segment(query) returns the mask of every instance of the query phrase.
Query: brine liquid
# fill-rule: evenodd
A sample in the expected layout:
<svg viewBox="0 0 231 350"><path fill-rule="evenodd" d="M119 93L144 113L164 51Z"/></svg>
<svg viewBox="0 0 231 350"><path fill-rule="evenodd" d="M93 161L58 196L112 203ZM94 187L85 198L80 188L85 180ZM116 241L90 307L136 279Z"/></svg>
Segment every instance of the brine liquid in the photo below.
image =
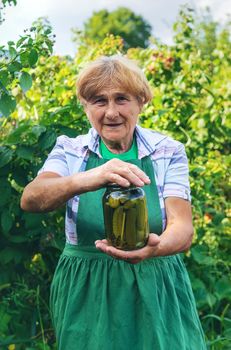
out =
<svg viewBox="0 0 231 350"><path fill-rule="evenodd" d="M103 204L104 210L104 217L106 234L107 238L112 245L120 249L126 250L130 250L142 248L147 242L148 237L149 233L147 209L146 201L145 197L137 197L134 190L134 195L129 197L125 194L126 195L120 195L113 193L109 196L107 196Z"/></svg>

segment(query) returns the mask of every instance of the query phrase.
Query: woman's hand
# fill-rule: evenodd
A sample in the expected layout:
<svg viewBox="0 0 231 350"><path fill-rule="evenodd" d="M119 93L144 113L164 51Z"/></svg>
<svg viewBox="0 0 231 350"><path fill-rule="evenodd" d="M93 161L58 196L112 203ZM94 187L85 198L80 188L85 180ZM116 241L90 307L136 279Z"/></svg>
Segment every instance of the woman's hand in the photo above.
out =
<svg viewBox="0 0 231 350"><path fill-rule="evenodd" d="M28 184L24 190L21 201L21 206L23 210L34 212L41 212L50 211L55 209L63 204L68 200L76 195L90 191L94 191L104 186L109 183L116 183L121 186L127 187L131 184L138 186L142 186L150 183L150 180L144 172L135 165L116 159L112 159L101 166L82 172L74 174L70 176L61 176L52 172L44 172L37 176L32 182Z"/></svg>
<svg viewBox="0 0 231 350"><path fill-rule="evenodd" d="M107 240L97 241L95 243L96 247L106 253L118 259L122 259L132 263L137 263L143 260L151 257L166 256L176 254L188 250L192 242L193 234L193 230L191 208L191 203L181 198L173 197L168 197L165 201L166 214L167 218L167 226L164 232L159 236L153 233L149 235L148 243L145 247L138 250L130 251L125 251L114 248L108 244Z"/></svg>
<svg viewBox="0 0 231 350"><path fill-rule="evenodd" d="M160 242L160 237L157 235L153 233L152 232L149 236L148 241L146 246L140 249L131 251L126 251L118 249L110 245L106 239L102 240L98 240L95 242L96 248L117 259L121 259L133 264L135 264L141 262L142 260L150 258L154 256L157 249L157 247Z"/></svg>
<svg viewBox="0 0 231 350"><path fill-rule="evenodd" d="M90 179L89 185L94 187L99 188L109 183L115 183L123 187L127 187L131 184L138 186L143 186L146 184L150 184L150 180L148 176L137 166L133 164L128 163L115 158L110 160L104 164L100 166L85 172L85 175Z"/></svg>

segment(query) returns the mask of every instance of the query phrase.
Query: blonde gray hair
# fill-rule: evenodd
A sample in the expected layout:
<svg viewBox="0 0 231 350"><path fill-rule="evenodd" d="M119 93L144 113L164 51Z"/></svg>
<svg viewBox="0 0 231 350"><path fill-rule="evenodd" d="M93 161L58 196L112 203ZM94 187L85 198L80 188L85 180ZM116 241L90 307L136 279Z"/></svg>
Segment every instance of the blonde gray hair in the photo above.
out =
<svg viewBox="0 0 231 350"><path fill-rule="evenodd" d="M134 61L124 57L124 56L115 55L113 56L103 56L89 63L80 73L77 80L77 96L82 101L88 101L103 90L111 87L115 88L119 88L133 95L140 103L144 104L148 102L152 99L152 93L146 77L143 72Z"/></svg>

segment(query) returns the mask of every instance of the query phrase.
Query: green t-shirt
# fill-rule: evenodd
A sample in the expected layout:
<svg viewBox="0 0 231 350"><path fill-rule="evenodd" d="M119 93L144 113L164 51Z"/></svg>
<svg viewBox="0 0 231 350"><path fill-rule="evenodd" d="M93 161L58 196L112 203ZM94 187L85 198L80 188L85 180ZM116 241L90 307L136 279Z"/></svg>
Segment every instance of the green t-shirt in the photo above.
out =
<svg viewBox="0 0 231 350"><path fill-rule="evenodd" d="M134 136L133 141L133 142L129 150L126 152L118 154L111 152L106 146L102 139L100 139L100 144L99 144L101 156L105 159L110 159L117 158L121 160L125 161L133 159L138 159L138 149L136 139Z"/></svg>

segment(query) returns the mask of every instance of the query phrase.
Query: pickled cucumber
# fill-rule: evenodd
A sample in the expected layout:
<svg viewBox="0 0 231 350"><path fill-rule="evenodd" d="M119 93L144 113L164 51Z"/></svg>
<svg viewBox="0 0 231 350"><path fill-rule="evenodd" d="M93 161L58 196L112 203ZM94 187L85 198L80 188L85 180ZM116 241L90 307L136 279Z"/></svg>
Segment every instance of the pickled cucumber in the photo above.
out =
<svg viewBox="0 0 231 350"><path fill-rule="evenodd" d="M121 244L125 243L124 242L124 237L125 227L125 223L126 215L124 211L123 210L123 215L121 225Z"/></svg>
<svg viewBox="0 0 231 350"><path fill-rule="evenodd" d="M126 215L125 234L125 238L127 245L131 247L135 247L136 241L136 220L137 216L136 209L134 208L129 208L131 209L127 210Z"/></svg>
<svg viewBox="0 0 231 350"><path fill-rule="evenodd" d="M122 205L114 210L112 224L113 229L113 233L116 238L120 237L122 235L124 230L125 215Z"/></svg>
<svg viewBox="0 0 231 350"><path fill-rule="evenodd" d="M109 204L107 203L105 203L103 207L104 213L104 218L105 230L106 236L109 236L113 234L112 229L111 224L113 216L113 213Z"/></svg>
<svg viewBox="0 0 231 350"><path fill-rule="evenodd" d="M116 208L119 207L120 203L120 200L117 198L110 197L108 202L109 204L112 208Z"/></svg>
<svg viewBox="0 0 231 350"><path fill-rule="evenodd" d="M133 208L135 205L136 200L127 200L124 204L124 208L126 209Z"/></svg>
<svg viewBox="0 0 231 350"><path fill-rule="evenodd" d="M145 199L140 199L136 201L137 211L137 231L141 231L144 230L147 222L147 215L146 204L144 200Z"/></svg>
<svg viewBox="0 0 231 350"><path fill-rule="evenodd" d="M121 204L123 204L129 200L130 199L126 196L120 196L119 199Z"/></svg>

